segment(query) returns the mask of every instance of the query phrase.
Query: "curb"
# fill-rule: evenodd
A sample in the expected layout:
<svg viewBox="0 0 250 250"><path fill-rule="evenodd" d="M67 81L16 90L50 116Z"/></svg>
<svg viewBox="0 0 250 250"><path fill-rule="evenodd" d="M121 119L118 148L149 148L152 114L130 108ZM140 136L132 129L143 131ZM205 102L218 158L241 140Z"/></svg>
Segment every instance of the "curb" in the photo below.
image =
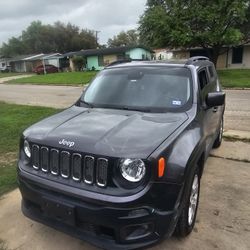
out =
<svg viewBox="0 0 250 250"><path fill-rule="evenodd" d="M240 87L223 87L223 90L245 90L249 91L250 89L250 88Z"/></svg>
<svg viewBox="0 0 250 250"><path fill-rule="evenodd" d="M243 131L229 130L225 130L223 134L223 138L225 139L234 141L235 140L246 142L250 142L250 132L248 131Z"/></svg>

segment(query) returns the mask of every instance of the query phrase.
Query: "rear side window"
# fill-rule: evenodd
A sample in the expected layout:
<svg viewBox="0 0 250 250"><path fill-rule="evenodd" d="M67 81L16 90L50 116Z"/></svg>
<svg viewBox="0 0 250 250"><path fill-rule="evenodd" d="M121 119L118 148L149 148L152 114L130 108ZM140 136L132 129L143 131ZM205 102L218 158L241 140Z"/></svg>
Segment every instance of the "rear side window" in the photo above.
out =
<svg viewBox="0 0 250 250"><path fill-rule="evenodd" d="M215 76L215 72L213 67L211 66L208 67L208 68L210 76L210 78L214 78Z"/></svg>
<svg viewBox="0 0 250 250"><path fill-rule="evenodd" d="M206 75L206 70L204 69L205 70L201 70L198 74L199 82L201 91L208 83L207 74Z"/></svg>

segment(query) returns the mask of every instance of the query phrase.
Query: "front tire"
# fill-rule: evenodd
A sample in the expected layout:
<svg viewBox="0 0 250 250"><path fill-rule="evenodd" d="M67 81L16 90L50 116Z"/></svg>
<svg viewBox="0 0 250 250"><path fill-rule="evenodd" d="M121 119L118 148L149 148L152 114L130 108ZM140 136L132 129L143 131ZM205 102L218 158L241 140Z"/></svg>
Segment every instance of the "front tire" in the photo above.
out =
<svg viewBox="0 0 250 250"><path fill-rule="evenodd" d="M191 174L190 180L188 184L188 191L184 195L183 200L184 198L184 206L180 215L175 231L175 235L179 237L185 237L191 233L193 229L195 223L197 212L199 202L200 186L200 176L198 167L197 167L192 175Z"/></svg>

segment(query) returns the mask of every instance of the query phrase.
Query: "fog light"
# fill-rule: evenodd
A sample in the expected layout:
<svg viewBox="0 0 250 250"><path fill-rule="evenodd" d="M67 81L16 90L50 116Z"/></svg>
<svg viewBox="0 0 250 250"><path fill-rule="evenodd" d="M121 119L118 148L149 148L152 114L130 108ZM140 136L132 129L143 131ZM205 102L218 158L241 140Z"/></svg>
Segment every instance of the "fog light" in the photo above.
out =
<svg viewBox="0 0 250 250"><path fill-rule="evenodd" d="M135 225L128 226L124 228L123 229L122 234L122 238L127 241L132 240L133 240L146 237L150 235L152 233L153 229L153 224L151 223L147 224Z"/></svg>

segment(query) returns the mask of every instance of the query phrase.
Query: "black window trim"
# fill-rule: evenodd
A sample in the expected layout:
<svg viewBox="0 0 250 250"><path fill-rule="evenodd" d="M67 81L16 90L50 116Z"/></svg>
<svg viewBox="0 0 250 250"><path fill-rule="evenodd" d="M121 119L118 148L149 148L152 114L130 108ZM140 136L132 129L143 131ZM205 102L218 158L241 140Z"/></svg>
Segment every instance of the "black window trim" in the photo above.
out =
<svg viewBox="0 0 250 250"><path fill-rule="evenodd" d="M199 85L200 92L201 91L205 88L204 87L210 84L210 80L208 71L207 66L203 66L205 67L200 68L197 73L198 77ZM201 90L199 75L201 71L205 71L206 73L207 83Z"/></svg>

